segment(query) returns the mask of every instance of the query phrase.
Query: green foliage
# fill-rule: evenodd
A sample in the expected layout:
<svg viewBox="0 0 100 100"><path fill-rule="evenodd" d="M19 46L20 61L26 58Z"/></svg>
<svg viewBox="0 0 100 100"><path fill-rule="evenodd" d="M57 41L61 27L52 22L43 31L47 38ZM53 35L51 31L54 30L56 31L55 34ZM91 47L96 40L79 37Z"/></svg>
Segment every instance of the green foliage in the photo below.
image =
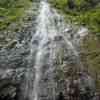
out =
<svg viewBox="0 0 100 100"><path fill-rule="evenodd" d="M97 33L95 34L100 37L100 27L99 29L100 25L100 17L99 19L100 15L100 3L99 5L100 1L98 0L63 0L63 3L62 0L57 0L55 1L53 0L51 4L53 4L57 9L58 7L60 11L63 12L64 16L65 14L65 19L66 19L70 18L69 19L73 21L71 22L77 22L82 25L86 25L93 33ZM71 10L71 7L70 6L73 6ZM70 2L70 3L67 2L71 1ZM73 4L73 5L70 4L74 3ZM70 8L68 8L69 6Z"/></svg>
<svg viewBox="0 0 100 100"><path fill-rule="evenodd" d="M66 5L67 7L67 4L68 0L49 0L51 3L59 9L63 9L63 11Z"/></svg>
<svg viewBox="0 0 100 100"><path fill-rule="evenodd" d="M84 0L75 0L74 3L75 1L76 9L78 10L82 9L80 10L84 9L86 5L86 1Z"/></svg>
<svg viewBox="0 0 100 100"><path fill-rule="evenodd" d="M81 6L84 2L84 0L75 0L75 4L78 6Z"/></svg>
<svg viewBox="0 0 100 100"><path fill-rule="evenodd" d="M19 20L19 18L23 15L24 9L25 9L29 6L30 2L29 0L0 0L0 29L2 29L6 28L9 24L18 20Z"/></svg>
<svg viewBox="0 0 100 100"><path fill-rule="evenodd" d="M100 15L100 9L96 8L98 9L96 9L89 11L83 13L76 16L76 18L78 21L79 22L81 23L79 24L83 24L87 25L88 29L89 27L93 33L97 33L97 35L100 35L98 33L100 33L100 27L99 29L100 25L99 27L100 23L100 17L99 19Z"/></svg>

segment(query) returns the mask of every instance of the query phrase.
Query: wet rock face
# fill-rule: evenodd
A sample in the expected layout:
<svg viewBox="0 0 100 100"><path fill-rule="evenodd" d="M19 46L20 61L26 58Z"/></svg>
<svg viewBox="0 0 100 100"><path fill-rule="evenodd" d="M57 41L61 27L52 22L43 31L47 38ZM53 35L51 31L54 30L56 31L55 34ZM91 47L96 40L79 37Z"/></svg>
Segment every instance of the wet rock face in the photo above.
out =
<svg viewBox="0 0 100 100"><path fill-rule="evenodd" d="M16 41L17 43L14 42L14 43L9 44L9 46L5 46L7 47L1 49L0 52L0 98L1 98L0 100L19 100L20 96L22 93L22 89L21 87L25 77L25 73L26 73L29 66L31 67L30 63L28 62L27 58L30 52L29 47L28 49L29 45L28 47L27 42L24 44L25 43L21 44L18 44L19 41Z"/></svg>
<svg viewBox="0 0 100 100"><path fill-rule="evenodd" d="M79 69L81 66L81 65L78 60L77 58L77 57L74 56L72 52L69 52L68 48L67 50L65 44L63 44L63 46L59 44L59 46L62 46L59 48L60 52L58 54L57 59L56 57L57 61L56 63L57 69L56 68L57 73L56 75L57 85L57 89L56 94L57 92L56 96L61 92L63 92L64 97L69 100L70 97L75 99L76 97L76 100L84 100L85 97L85 100L93 100L93 97L95 93L95 83L90 74L89 73ZM84 31L84 29L81 31L77 33L82 33L80 32ZM63 54L64 52L64 56ZM78 61L78 64L77 62Z"/></svg>
<svg viewBox="0 0 100 100"><path fill-rule="evenodd" d="M35 63L35 58L37 51L37 46L39 45L38 41L39 42L37 38L32 42L33 48L29 46L32 38L32 34L34 37L36 23L37 22L33 21L37 19L32 15L29 14L29 17L24 19L24 21L22 29L18 30L16 30L15 34L15 38L11 41L8 39L10 42L6 45L1 47L0 54L0 100L31 100L34 98L29 96L33 93L32 87L33 89L33 84L35 71L33 67ZM58 96L61 91L67 96L66 91L69 92L65 88L70 89L69 86L70 85L74 83L76 84L77 83L83 94L85 87L89 86L90 88L94 85L91 85L92 81L89 82L87 79L91 80L86 74L82 73L82 75L76 79L74 79L71 81L73 75L72 71L79 66L81 66L77 64L78 62L77 57L73 57L74 55L72 46L75 45L75 47L77 47L79 43L79 40L83 32L78 31L80 32L77 34L75 34L77 29L73 28L72 28L68 30L66 29L64 32L67 37L66 36L62 37L62 35L58 35L54 37L53 43L54 47L52 47L54 50L52 56L53 61L48 61L49 55L50 57L50 52L43 52L44 54L44 58L42 62L45 64L41 70L41 79L39 82L39 90L40 90L38 94L40 100L55 100L56 96ZM44 49L47 49L47 51L49 50L51 45L49 44L53 41L49 40L48 40L44 46L43 50ZM70 43L66 43L67 38L69 42L70 40ZM1 35L2 40L4 39L3 35L2 37ZM31 52L34 54L30 55L30 53ZM32 51L30 50L31 48L32 50ZM73 82L73 83L70 82L74 81ZM73 88L73 87L74 86L70 87ZM41 0L36 0L39 1ZM53 57L56 56L58 57ZM52 62L52 66L51 64Z"/></svg>
<svg viewBox="0 0 100 100"><path fill-rule="evenodd" d="M5 80L6 82L5 86L3 82L2 87L0 90L0 100L13 100L16 96L16 90L18 87L17 88L11 84L9 83L8 85L7 82L9 81ZM2 82L2 81L1 80L1 82Z"/></svg>
<svg viewBox="0 0 100 100"><path fill-rule="evenodd" d="M54 40L55 41L59 41L63 40L63 37L61 36L56 36Z"/></svg>
<svg viewBox="0 0 100 100"><path fill-rule="evenodd" d="M30 82L28 84L26 81L27 78L29 82L30 81L34 81L34 69L31 70L33 71L29 71L27 70L33 68L34 63L34 59L30 59L29 57L30 53L29 47L30 48L29 42L32 37L31 36L31 32L35 32L33 30L33 26L26 28L20 32L19 31L16 37L18 40L13 43L12 43L5 47L7 48L2 48L0 52L0 98L1 98L0 100L29 100L30 97L28 96L30 95L32 91L28 90L32 87L27 87L26 88L27 84L30 86ZM69 55L73 52L68 53L68 48L66 49L66 44L64 44L64 39L61 37L63 36L55 36L55 40L54 38L55 43L57 43L58 51L60 48L64 48L67 51L63 53L67 55L63 55L63 61L60 61L60 63L57 62L59 62L58 60L55 65L55 62L55 61L59 59L60 60L60 58L54 59L54 63L51 67L51 70L50 68L50 64L47 62L46 64L46 60L50 54L45 55L45 62L44 60L45 66L43 66L42 75L42 77L40 81L40 87L39 96L40 100L54 100L61 90L62 91L66 94L65 92L66 90L66 81L65 83L66 77L61 76L62 80L60 82L59 78L56 81L57 72L58 74L57 69L60 64L65 64L64 63L64 60L68 65L68 63L74 66L75 62L76 62L74 57L73 59L73 54L71 55ZM38 41L36 40L32 43L37 46L38 45ZM46 45L50 45L50 41L48 41ZM64 69L61 73L63 74L65 70ZM53 82L52 79L55 79ZM35 50L35 48L32 49ZM85 83L86 85L87 83L87 82ZM84 84L83 83L79 83L82 84ZM59 75L57 76L60 77ZM31 86L33 85L32 83ZM32 76L31 74L32 72ZM33 55L34 57L34 54Z"/></svg>
<svg viewBox="0 0 100 100"><path fill-rule="evenodd" d="M35 17L35 15L33 16L32 17L33 11L31 12L28 11L28 14L26 19L22 19L24 20L23 27L22 25L20 29L16 24L15 24L8 27L9 30L12 29L11 31L6 30L4 31L0 31L0 100L20 100L23 96L23 88L25 84L26 73L27 73L29 68L33 66L34 62L28 61L28 57L30 53L29 44L29 42L32 37L31 35L34 33L34 29L35 21L34 23ZM21 99L21 100L25 100L23 99L25 98Z"/></svg>
<svg viewBox="0 0 100 100"><path fill-rule="evenodd" d="M35 33L35 26L36 14L34 10L34 9L31 9L31 10L26 13L28 13L27 18L23 19L25 21L21 24L23 24L21 28L16 29L11 32L9 30L9 39L7 34L8 32L8 31L3 34L3 36L0 36L1 39L2 37L2 42L0 42L0 100L29 100L30 97L28 96L30 95L32 91L28 91L30 87L28 87L28 85L30 86L30 81L32 82L34 79L34 71L33 67L34 63L34 59L32 59L29 57L30 53L30 44L29 44L33 34ZM9 26L10 30L12 27ZM36 42L35 40L35 44L38 45ZM34 12L35 14L33 14L33 10ZM34 50L35 52L35 48L33 48ZM35 54L34 52L33 57ZM32 87L33 85L33 84L31 85ZM37 9L35 9L36 10L37 12ZM17 27L16 24L15 26ZM6 42L4 41L7 40ZM25 80L28 79L27 81ZM3 33L5 32L1 32Z"/></svg>
<svg viewBox="0 0 100 100"><path fill-rule="evenodd" d="M30 51L28 49L24 48L25 49L19 48L21 49L17 48L18 49L14 48L13 49L9 49L8 51L8 49L4 51L5 50L0 51L0 97L4 100L20 100L20 98L23 94L23 85L26 85L22 83L26 82L25 81L26 76L25 76L30 66L31 68L33 64L32 65L28 62L27 58L29 54ZM19 99L14 99L17 98Z"/></svg>
<svg viewBox="0 0 100 100"><path fill-rule="evenodd" d="M70 98L75 99L76 97L76 100L78 99L81 100L94 100L92 99L96 96L94 96L95 92L94 81L92 80L87 80L87 76L90 77L88 75L86 76L82 75L85 73L82 73L81 77L80 75L76 74L78 75L74 74L74 76L70 76L70 74L67 78L66 76L66 80L60 80L60 82L58 84L60 88L59 90L63 92L63 94L64 98L70 100ZM91 81L92 84L88 83ZM77 75L79 76L77 77L76 78ZM85 79L82 78L83 76L84 78ZM85 74L86 75L86 72Z"/></svg>

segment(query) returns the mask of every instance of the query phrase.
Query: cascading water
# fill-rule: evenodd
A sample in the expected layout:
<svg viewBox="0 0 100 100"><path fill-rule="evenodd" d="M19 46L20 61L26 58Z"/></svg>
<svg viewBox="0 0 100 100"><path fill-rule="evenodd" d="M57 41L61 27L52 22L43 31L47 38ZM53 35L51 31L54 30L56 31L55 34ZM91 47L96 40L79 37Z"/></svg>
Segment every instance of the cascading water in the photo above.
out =
<svg viewBox="0 0 100 100"><path fill-rule="evenodd" d="M45 46L48 40L49 36L49 34L47 28L49 27L47 27L50 22L49 21L48 16L49 12L49 8L47 4L45 2L41 2L41 8L40 6L41 11L40 9L40 15L38 17L37 22L38 20L37 30L35 35L32 40L33 43L35 38L35 41L37 37L38 41L38 45L36 57L36 62L34 68L35 66L35 73L34 88L34 100L38 100L38 95L39 87L38 89L39 85L39 82L41 78L41 70L43 66L43 60L45 56L48 52L47 53L47 48Z"/></svg>
<svg viewBox="0 0 100 100"><path fill-rule="evenodd" d="M49 55L48 58L45 58L48 53L50 53L50 50L47 49L49 49L49 45L47 45L49 41L49 40L53 40L53 39L57 32L56 32L55 28L52 24L52 17L49 6L46 2L42 1L40 4L40 11L39 11L40 13L37 19L37 25L36 32L32 39L31 44L31 45L35 45L33 44L35 40L36 42L37 40L38 44L36 56L34 68L35 68L35 78L34 83L33 96L34 100L39 100L38 96L39 88L39 83L41 79L42 72L41 72L45 62L44 61L44 60L49 59ZM33 51L30 52L33 53Z"/></svg>
<svg viewBox="0 0 100 100"><path fill-rule="evenodd" d="M56 83L54 79L55 75L55 68L54 64L57 54L62 46L60 45L64 45L67 50L68 56L71 56L69 57L73 59L71 60L75 60L76 65L80 67L83 67L80 61L80 59L78 53L78 52L75 46L77 46L80 39L81 38L77 38L77 35L80 36L80 34L74 33L74 35L72 36L69 31L70 31L70 29L69 25L65 25L65 24L62 17L58 14L57 13L54 9L51 9L49 4L44 0L44 1L42 0L40 3L39 14L36 21L36 31L34 35L33 33L32 39L30 45L31 51L30 55L31 59L35 58L35 62L33 68L36 71L32 72L34 73L34 81L29 81L31 82L33 86L30 86L33 88L27 88L31 90L30 100L55 100L56 92ZM35 52L35 56L33 56L34 54ZM35 47L35 51L34 49ZM27 89L26 91L28 91ZM49 94L49 98L48 96Z"/></svg>

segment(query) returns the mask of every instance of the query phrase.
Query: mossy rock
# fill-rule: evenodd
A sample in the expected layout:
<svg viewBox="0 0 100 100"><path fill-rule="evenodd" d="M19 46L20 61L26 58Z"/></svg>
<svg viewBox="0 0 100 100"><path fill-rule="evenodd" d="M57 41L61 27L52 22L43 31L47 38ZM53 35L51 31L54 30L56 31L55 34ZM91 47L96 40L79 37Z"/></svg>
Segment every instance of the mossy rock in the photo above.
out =
<svg viewBox="0 0 100 100"><path fill-rule="evenodd" d="M86 65L87 66L89 71L93 77L94 77L96 81L97 89L100 89L100 48L99 50L100 47L99 42L100 44L100 40L98 40L98 38L93 34L91 34L85 38L83 42L82 49L84 51L85 55L81 57L83 58L81 59L85 59L83 60Z"/></svg>

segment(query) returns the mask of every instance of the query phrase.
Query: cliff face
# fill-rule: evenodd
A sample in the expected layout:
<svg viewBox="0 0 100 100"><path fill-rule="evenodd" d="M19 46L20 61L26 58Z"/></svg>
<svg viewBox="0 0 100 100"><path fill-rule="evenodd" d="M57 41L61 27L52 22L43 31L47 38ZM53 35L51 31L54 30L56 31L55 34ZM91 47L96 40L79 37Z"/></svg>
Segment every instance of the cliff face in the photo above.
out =
<svg viewBox="0 0 100 100"><path fill-rule="evenodd" d="M28 67L28 63L26 59L26 58L29 54L29 47L27 43L26 42L30 41L31 35L30 30L34 31L35 19L37 13L35 13L35 9L36 9L38 5L37 4L33 4L27 7L30 7L26 9L24 9L24 11L20 17L21 18L17 18L17 21L10 21L10 24L4 28L0 27L1 28L3 28L0 31L0 100L19 100L20 96L24 94L22 94L23 86L23 82L25 82L25 78L24 73L26 73L26 68ZM9 17L14 16L16 16L11 14L10 13ZM9 8L8 10L12 12L12 9ZM6 22L4 21L6 20L2 20L2 23ZM33 8L30 6L34 6ZM17 9L21 10L20 8ZM21 4L25 5L22 3L21 3ZM16 12L15 12L16 14L18 13ZM6 16L5 13L4 16ZM23 99L22 97L21 100ZM14 9L16 9L15 7ZM31 22L32 21L34 22ZM31 26L33 27L30 27Z"/></svg>
<svg viewBox="0 0 100 100"><path fill-rule="evenodd" d="M70 21L69 25L72 25L72 29L68 30L70 35L69 37L73 42L73 37L80 27L80 26L77 25L85 25L89 26L90 25L94 25L93 28L95 34L91 34L91 33L83 40L80 55L80 57L84 61L82 62L86 68L83 73L77 68L76 60L77 59L73 57L73 55L68 56L68 48L66 51L65 44L60 47L62 48L58 50L60 51L57 55L56 59L54 60L56 69L54 73L54 77L57 84L55 85L57 93L54 94L58 95L60 91L63 91L65 96L67 95L65 94L69 91L69 87L70 85L72 89L75 84L75 87L80 86L77 88L81 87L82 93L87 92L86 88L84 87L89 87L90 91L89 93L94 93L95 86L94 85L93 81L90 76L92 75L94 79L96 79L97 88L99 88L100 87L99 83L100 63L100 58L99 41L98 36L99 38L99 33L95 33L100 31L98 27L99 23L99 4L97 7L97 3L100 1L98 0L52 0L53 5L57 7L65 16L65 21L71 20ZM20 98L21 96L21 100L22 100L26 97L22 97L23 95L24 87L26 81L25 78L27 78L30 80L31 77L34 77L34 75L32 76L28 74L30 76L24 76L32 70L28 68L33 67L33 66L35 59L33 59L33 62L29 61L28 60L28 56L30 52L30 47L29 43L32 37L32 33L36 32L35 31L36 21L35 22L38 12L35 11L39 8L37 3L32 5L34 6L26 12L27 14L17 23L10 21L10 23L3 23L7 25L7 26L2 28L0 32L0 100L5 100L9 99L16 100L20 100L17 98ZM60 41L64 42L63 38L59 36L55 38L55 41ZM47 76L43 79L46 83L48 80ZM93 9L92 8L92 6L95 10L96 11L87 12ZM33 41L37 46L37 41ZM71 24L74 24L78 27L76 27ZM88 10L86 13L85 10L87 9ZM49 66L45 66L46 69ZM87 20L90 18L91 20ZM28 92L27 90L27 94L29 94ZM80 39L80 36L76 36L79 37ZM50 76L52 76L51 73Z"/></svg>

